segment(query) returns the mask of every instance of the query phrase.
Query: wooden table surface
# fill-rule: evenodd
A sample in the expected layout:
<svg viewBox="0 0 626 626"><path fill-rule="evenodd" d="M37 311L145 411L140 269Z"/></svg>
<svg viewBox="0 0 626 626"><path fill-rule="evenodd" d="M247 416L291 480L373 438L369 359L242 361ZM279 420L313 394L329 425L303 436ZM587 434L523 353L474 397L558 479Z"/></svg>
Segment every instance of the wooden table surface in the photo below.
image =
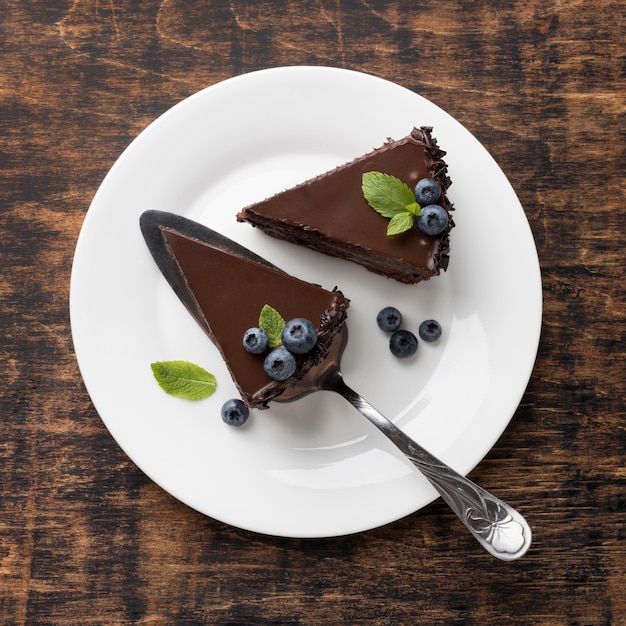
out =
<svg viewBox="0 0 626 626"><path fill-rule="evenodd" d="M0 424L0 624L626 624L626 497L624 383L624 241L626 105L626 5L620 0L528 0L467 2L362 0L189 2L185 0L50 0L46 2L3 2L0 14L0 176L2 386ZM345 537L311 541L265 537L225 525L188 508L150 481L118 447L98 416L83 385L73 350L68 312L69 282L74 249L87 209L104 176L127 145L149 123L180 100L223 79L260 68L300 64L338 66L374 74L416 91L451 113L481 141L500 164L520 198L533 231L541 263L544 295L543 332L532 380L509 427L470 477L523 510L534 530L534 542L526 557L513 563L498 562L479 549L466 533L451 533L456 521L441 500L385 527Z"/></svg>

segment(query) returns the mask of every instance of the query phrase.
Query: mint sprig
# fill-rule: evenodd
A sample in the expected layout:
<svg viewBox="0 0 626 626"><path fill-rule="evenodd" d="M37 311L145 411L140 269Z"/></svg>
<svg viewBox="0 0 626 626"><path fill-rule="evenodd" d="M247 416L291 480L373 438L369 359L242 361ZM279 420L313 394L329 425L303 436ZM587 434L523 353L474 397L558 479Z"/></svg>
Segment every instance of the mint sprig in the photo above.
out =
<svg viewBox="0 0 626 626"><path fill-rule="evenodd" d="M415 194L404 182L391 175L375 171L363 173L362 180L362 190L365 198L370 206L382 216L390 219L387 229L387 235L398 235L413 227L415 217L421 215L421 207L416 201Z"/></svg>
<svg viewBox="0 0 626 626"><path fill-rule="evenodd" d="M181 360L153 362L151 368L156 381L165 392L176 397L191 400L198 400L206 398L213 394L216 388L216 380L215 376L196 364Z"/></svg>
<svg viewBox="0 0 626 626"><path fill-rule="evenodd" d="M281 314L268 304L265 304L262 309L259 316L259 327L267 333L269 342L268 343L270 348L279 347L282 343L282 332L286 323Z"/></svg>

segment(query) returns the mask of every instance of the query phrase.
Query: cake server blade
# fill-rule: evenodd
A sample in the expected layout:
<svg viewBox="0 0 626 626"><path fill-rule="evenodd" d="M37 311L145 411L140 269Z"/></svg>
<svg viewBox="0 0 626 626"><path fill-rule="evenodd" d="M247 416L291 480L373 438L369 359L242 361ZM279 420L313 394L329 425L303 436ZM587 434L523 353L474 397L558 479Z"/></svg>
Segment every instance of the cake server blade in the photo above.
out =
<svg viewBox="0 0 626 626"><path fill-rule="evenodd" d="M173 213L156 210L146 210L140 217L140 227L149 250L157 266L175 293L188 310L197 323L211 336L210 329L176 262L170 253L162 232L169 229L178 232L183 235L233 253L252 261L276 270L282 271L265 259L257 255L234 241L199 223Z"/></svg>

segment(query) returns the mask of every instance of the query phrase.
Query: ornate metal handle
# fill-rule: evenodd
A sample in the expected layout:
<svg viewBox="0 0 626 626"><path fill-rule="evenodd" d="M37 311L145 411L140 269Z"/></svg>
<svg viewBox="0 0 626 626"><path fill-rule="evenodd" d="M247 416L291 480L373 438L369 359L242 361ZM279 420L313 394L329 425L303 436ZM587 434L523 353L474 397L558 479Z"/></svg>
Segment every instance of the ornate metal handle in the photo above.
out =
<svg viewBox="0 0 626 626"><path fill-rule="evenodd" d="M359 395L346 385L340 373L336 372L325 381L324 387L339 394L349 402L392 441L425 476L481 545L492 555L502 560L508 561L517 559L524 555L530 546L532 535L529 525L519 512L460 474L432 455L409 437Z"/></svg>

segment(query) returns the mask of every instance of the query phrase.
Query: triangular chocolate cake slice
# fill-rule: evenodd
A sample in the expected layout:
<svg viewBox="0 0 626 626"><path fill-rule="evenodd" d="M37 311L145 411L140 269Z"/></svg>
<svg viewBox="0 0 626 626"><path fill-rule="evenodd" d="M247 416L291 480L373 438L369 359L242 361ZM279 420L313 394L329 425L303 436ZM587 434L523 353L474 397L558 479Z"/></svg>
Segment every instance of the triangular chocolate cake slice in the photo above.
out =
<svg viewBox="0 0 626 626"><path fill-rule="evenodd" d="M247 222L276 237L331 255L359 263L369 270L406 283L415 283L438 274L447 268L449 259L449 233L454 224L451 217L444 231L436 236L425 235L416 227L399 235L387 236L386 231L388 220L372 209L364 197L361 184L363 174L372 170L395 176L412 189L421 178L433 178L439 185L442 195L437 202L449 214L453 207L446 194L451 181L447 174L447 166L443 159L445 152L439 148L428 127L415 128L409 136L395 141L389 140L385 145L355 160L267 199L244 208L237 216L237 220Z"/></svg>
<svg viewBox="0 0 626 626"><path fill-rule="evenodd" d="M148 211L142 214L140 222L143 234L157 264L176 293L219 350L245 403L251 407L263 407L303 377L309 369L323 360L335 335L344 323L349 302L338 290L330 291L287 274L233 241L197 223L177 215L156 211ZM318 333L317 345L312 352L298 357L296 374L282 382L270 379L263 369L263 358L246 351L242 344L244 331L258 324L260 310L268 303L286 319L303 317L312 321Z"/></svg>

